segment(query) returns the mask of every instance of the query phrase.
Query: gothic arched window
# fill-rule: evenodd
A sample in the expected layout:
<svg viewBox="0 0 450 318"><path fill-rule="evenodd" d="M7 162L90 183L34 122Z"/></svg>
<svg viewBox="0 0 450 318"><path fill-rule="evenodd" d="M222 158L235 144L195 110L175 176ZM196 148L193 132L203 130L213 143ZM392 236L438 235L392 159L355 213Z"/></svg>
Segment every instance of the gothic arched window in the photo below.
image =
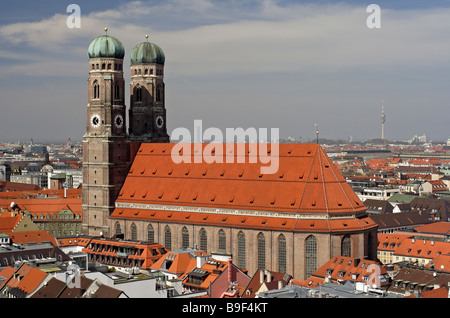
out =
<svg viewBox="0 0 450 318"><path fill-rule="evenodd" d="M238 234L238 260L237 264L239 268L246 268L246 248L245 235L241 230Z"/></svg>
<svg viewBox="0 0 450 318"><path fill-rule="evenodd" d="M311 235L306 238L305 243L305 279L309 278L317 269L317 241L315 237Z"/></svg>
<svg viewBox="0 0 450 318"><path fill-rule="evenodd" d="M219 246L219 252L225 253L226 251L226 235L225 231L221 229L218 234L219 240L218 244Z"/></svg>
<svg viewBox="0 0 450 318"><path fill-rule="evenodd" d="M351 257L351 239L349 235L345 235L342 240L341 243L341 254L342 256Z"/></svg>
<svg viewBox="0 0 450 318"><path fill-rule="evenodd" d="M133 223L131 226L131 240L135 240L134 241L138 239L137 228L135 224Z"/></svg>
<svg viewBox="0 0 450 318"><path fill-rule="evenodd" d="M141 102L142 100L142 89L141 87L137 87L136 90L136 100L137 102Z"/></svg>
<svg viewBox="0 0 450 318"><path fill-rule="evenodd" d="M205 229L203 228L202 228L199 233L200 243L200 249L206 251L207 251L208 244L207 243L207 234Z"/></svg>
<svg viewBox="0 0 450 318"><path fill-rule="evenodd" d="M183 227L182 230L182 248L186 248L189 247L189 232L187 228L185 227Z"/></svg>
<svg viewBox="0 0 450 318"><path fill-rule="evenodd" d="M278 238L278 271L281 273L286 273L286 239L284 235L282 233Z"/></svg>
<svg viewBox="0 0 450 318"><path fill-rule="evenodd" d="M95 81L93 87L94 92L93 93L93 97L94 99L98 99L100 96L99 85L97 81Z"/></svg>
<svg viewBox="0 0 450 318"><path fill-rule="evenodd" d="M257 237L257 242L258 260L258 268L261 269L265 269L265 238L263 234L264 233L259 233Z"/></svg>
<svg viewBox="0 0 450 318"><path fill-rule="evenodd" d="M116 83L114 87L115 97L115 99L120 99L120 85Z"/></svg>
<svg viewBox="0 0 450 318"><path fill-rule="evenodd" d="M120 223L116 223L115 228L115 234L118 235L122 234Z"/></svg>
<svg viewBox="0 0 450 318"><path fill-rule="evenodd" d="M154 229L152 225L150 223L147 228L147 239L150 243L154 243Z"/></svg>
<svg viewBox="0 0 450 318"><path fill-rule="evenodd" d="M173 249L171 247L172 240L171 239L171 231L168 225L167 227L167 224L164 230L164 241L165 247L169 250Z"/></svg>

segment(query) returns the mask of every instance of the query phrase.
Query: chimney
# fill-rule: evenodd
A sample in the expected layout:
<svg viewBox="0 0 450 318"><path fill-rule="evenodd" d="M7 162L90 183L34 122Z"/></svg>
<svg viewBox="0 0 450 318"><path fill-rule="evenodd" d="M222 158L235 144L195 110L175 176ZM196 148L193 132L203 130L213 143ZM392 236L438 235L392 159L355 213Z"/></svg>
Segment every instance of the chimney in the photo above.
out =
<svg viewBox="0 0 450 318"><path fill-rule="evenodd" d="M272 279L271 274L272 273L268 270L265 270L265 274L267 275L267 282L270 283Z"/></svg>
<svg viewBox="0 0 450 318"><path fill-rule="evenodd" d="M282 289L283 287L283 282L284 281L280 280L278 282L278 289Z"/></svg>
<svg viewBox="0 0 450 318"><path fill-rule="evenodd" d="M264 270L260 269L260 284L263 284L264 282Z"/></svg>
<svg viewBox="0 0 450 318"><path fill-rule="evenodd" d="M196 258L197 264L197 268L201 268L205 263L209 257L208 255L200 255L202 256L197 256Z"/></svg>

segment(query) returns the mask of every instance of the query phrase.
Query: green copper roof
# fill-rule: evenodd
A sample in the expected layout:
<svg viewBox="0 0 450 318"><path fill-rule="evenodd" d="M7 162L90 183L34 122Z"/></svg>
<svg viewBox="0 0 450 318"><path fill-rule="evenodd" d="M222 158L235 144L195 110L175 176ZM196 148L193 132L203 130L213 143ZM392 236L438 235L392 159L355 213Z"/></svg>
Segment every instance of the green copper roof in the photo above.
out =
<svg viewBox="0 0 450 318"><path fill-rule="evenodd" d="M89 46L88 50L88 54L89 58L107 57L108 58L118 58L123 59L125 52L124 48L121 42L117 39L111 36L107 35L104 35L96 37Z"/></svg>
<svg viewBox="0 0 450 318"><path fill-rule="evenodd" d="M130 59L131 65L142 64L154 63L159 64L165 64L165 56L163 51L160 47L153 43L147 42L142 42L134 47L132 51Z"/></svg>

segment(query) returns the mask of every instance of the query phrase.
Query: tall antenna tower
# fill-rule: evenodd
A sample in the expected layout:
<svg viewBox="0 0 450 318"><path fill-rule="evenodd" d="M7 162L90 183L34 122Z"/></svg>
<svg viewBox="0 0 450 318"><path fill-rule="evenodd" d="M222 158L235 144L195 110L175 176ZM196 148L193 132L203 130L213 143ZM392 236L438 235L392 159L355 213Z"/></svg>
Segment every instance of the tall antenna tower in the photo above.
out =
<svg viewBox="0 0 450 318"><path fill-rule="evenodd" d="M382 140L384 141L385 139L384 126L386 119L386 117L384 111L384 99L382 102L381 122L382 126Z"/></svg>

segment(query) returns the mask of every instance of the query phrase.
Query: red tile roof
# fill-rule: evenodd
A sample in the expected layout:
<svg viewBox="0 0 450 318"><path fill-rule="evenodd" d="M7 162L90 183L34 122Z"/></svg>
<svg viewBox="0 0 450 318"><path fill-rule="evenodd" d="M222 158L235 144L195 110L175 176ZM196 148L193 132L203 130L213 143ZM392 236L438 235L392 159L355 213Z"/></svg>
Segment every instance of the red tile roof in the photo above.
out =
<svg viewBox="0 0 450 318"><path fill-rule="evenodd" d="M444 286L439 287L439 288L427 291L421 293L421 298L443 298L447 299L449 298L449 294L448 287Z"/></svg>
<svg viewBox="0 0 450 318"><path fill-rule="evenodd" d="M66 209L72 211L75 215L79 215L79 219L81 222L81 208L82 198L47 198L45 199L0 199L0 208L6 209L11 206L11 203L14 202L18 206L21 211L28 211L32 216L36 216L39 218L40 215L49 215L58 214L61 210ZM40 221L45 221L45 218Z"/></svg>
<svg viewBox="0 0 450 318"><path fill-rule="evenodd" d="M194 269L187 274L183 280L183 284L185 287L189 287L202 290L207 290L210 285L226 270L228 266L228 262L224 261L214 260L216 259L210 259L203 264L200 268L195 267ZM201 280L195 280L192 278L196 276L201 276Z"/></svg>
<svg viewBox="0 0 450 318"><path fill-rule="evenodd" d="M181 250L171 251L163 256L150 267L152 270L161 271L176 275L178 277L191 271L196 267L197 261L196 257L199 256L207 255L207 253L203 251L198 251L179 249Z"/></svg>
<svg viewBox="0 0 450 318"><path fill-rule="evenodd" d="M193 163L175 163L171 157L171 151L175 144L165 144L143 143L139 149L118 198L116 202L132 202L137 203L211 207L288 212L295 213L343 214L365 212L364 206L321 147L316 144L279 144L279 168L276 174L261 174L260 169L263 164L249 162L257 157L249 152L249 145L245 144L245 156L238 156L237 146L235 145L234 163ZM237 164L238 159L246 162ZM208 144L202 144L203 150ZM194 145L191 152L194 154Z"/></svg>
<svg viewBox="0 0 450 318"><path fill-rule="evenodd" d="M56 240L54 236L43 230L36 230L38 231L33 231L15 232L8 234L13 242L15 243L22 244L35 243L50 242L52 245L57 246Z"/></svg>
<svg viewBox="0 0 450 318"><path fill-rule="evenodd" d="M313 273L311 277L304 281L300 281L294 280L293 283L306 287L315 287L318 283L323 284L326 278L332 282L345 281L347 280L355 282L361 282L365 281L370 283L370 277L375 273L380 276L384 276L388 273L385 268L375 261L363 259L358 259L337 255L331 259L317 270L317 271ZM388 283L387 279L385 282L381 281L381 285Z"/></svg>
<svg viewBox="0 0 450 318"><path fill-rule="evenodd" d="M48 274L43 271L33 267L26 264L23 264L20 268L16 270L12 277L11 277L5 285L11 288L16 288L20 290L26 294L33 292L43 281Z"/></svg>
<svg viewBox="0 0 450 318"><path fill-rule="evenodd" d="M130 241L126 241L110 239L92 238L87 244L85 240L82 244L86 244L82 251L84 253L88 253L90 258L94 256L101 256L105 258L109 257L109 262L105 261L101 262L108 265L119 266L119 257L129 261L140 261L141 263L140 268L144 269L148 269L163 256L163 255L169 251L159 243L150 244ZM129 250L123 254L125 255L120 255L120 250L121 248Z"/></svg>
<svg viewBox="0 0 450 318"><path fill-rule="evenodd" d="M432 223L415 227L414 230L417 232L431 233L438 234L449 234L450 232L450 222L434 222L436 223Z"/></svg>
<svg viewBox="0 0 450 318"><path fill-rule="evenodd" d="M429 238L425 240L411 237L402 241L401 245L395 250L395 255L411 257L416 258L423 258L431 260L442 254L450 254L450 243L441 241L434 241Z"/></svg>
<svg viewBox="0 0 450 318"><path fill-rule="evenodd" d="M171 152L175 144L149 144L141 144L116 202L116 208L110 218L187 223L254 228L316 232L332 232L360 230L376 227L376 223L367 217L353 218L365 214L366 208L319 145L315 144L279 144L279 168L276 174L261 174L260 170L262 163L250 163L251 153L248 143L243 157L239 157L236 149L233 163L193 163L174 163L171 157ZM192 208L205 207L205 213L198 213L158 208L162 205ZM308 220L297 218L302 214L307 216L312 215L336 215L349 216L345 219L331 219L327 218ZM263 216L252 215L252 211L274 212ZM246 215L233 213L237 210L247 210ZM217 209L224 209L232 212L224 213ZM245 163L237 163L238 158Z"/></svg>

